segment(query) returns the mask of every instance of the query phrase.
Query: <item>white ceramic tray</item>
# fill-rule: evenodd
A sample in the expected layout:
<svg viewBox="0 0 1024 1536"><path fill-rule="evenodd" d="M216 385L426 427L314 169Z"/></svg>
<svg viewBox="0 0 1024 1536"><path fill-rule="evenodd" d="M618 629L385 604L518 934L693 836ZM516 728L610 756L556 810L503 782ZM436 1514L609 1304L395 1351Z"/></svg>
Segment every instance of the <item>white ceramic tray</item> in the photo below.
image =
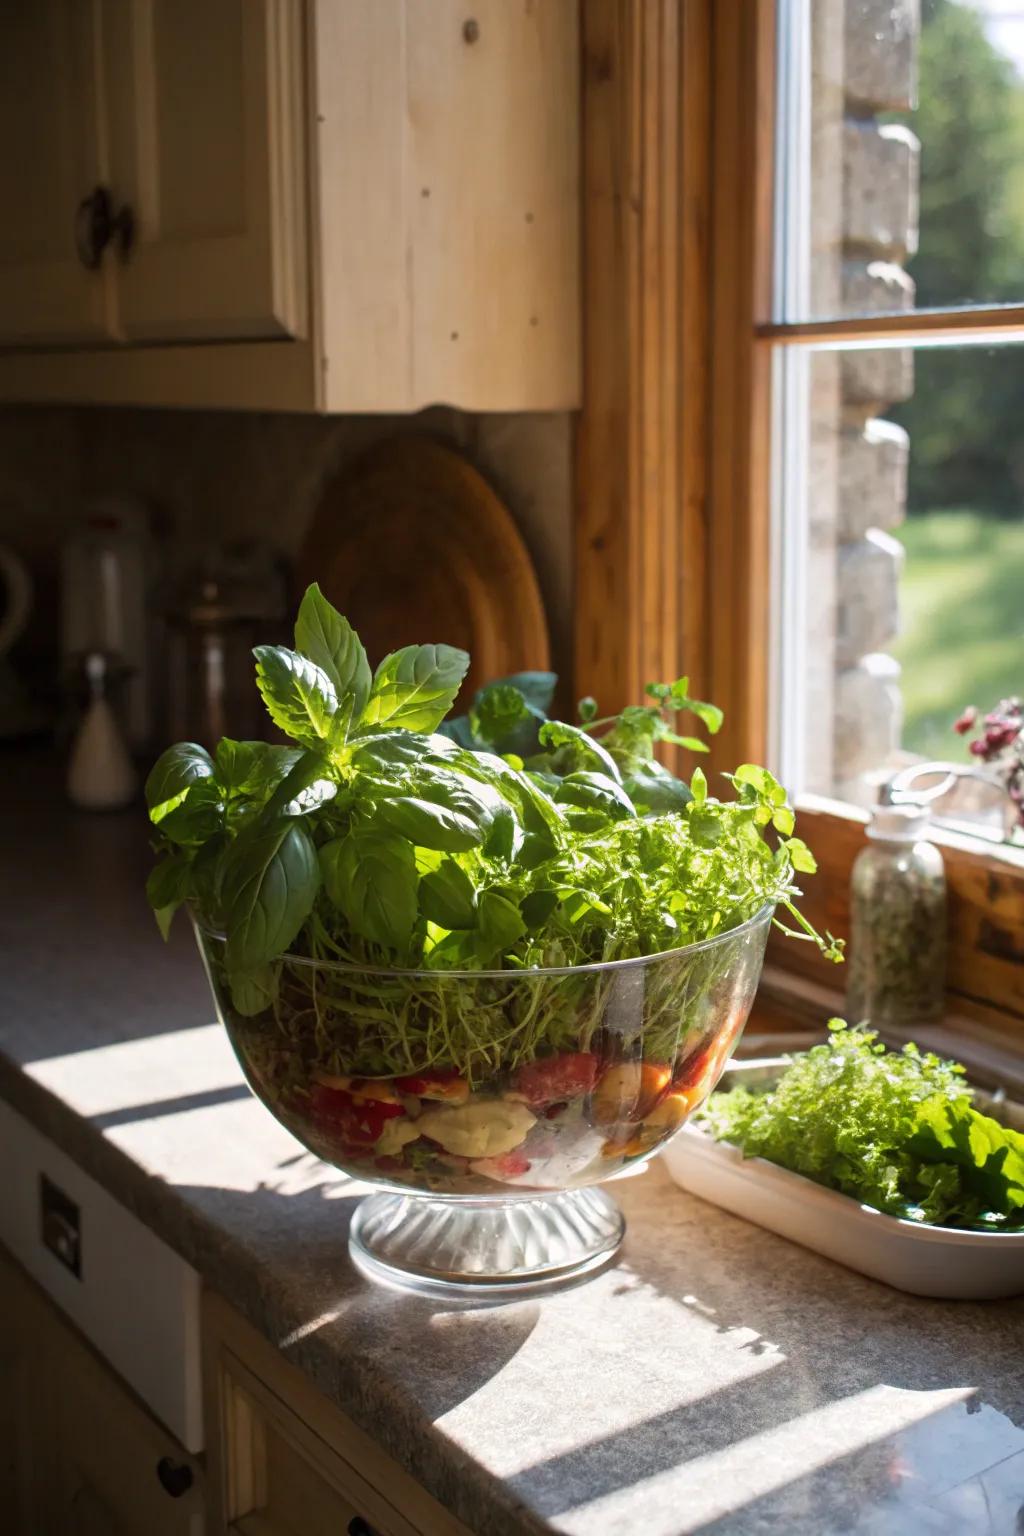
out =
<svg viewBox="0 0 1024 1536"><path fill-rule="evenodd" d="M890 1216L760 1158L744 1158L737 1146L714 1140L696 1125L687 1125L662 1153L671 1178L682 1188L731 1212L854 1269L904 1291L923 1296L963 1299L987 1299L1012 1296L1024 1292L1024 1234L972 1232L924 1225ZM769 1081L787 1064L781 1059L730 1063L721 1087ZM1000 1117L1019 1128L1019 1107L1014 1115L1000 1110ZM978 1094L978 1108L987 1109L986 1096Z"/></svg>

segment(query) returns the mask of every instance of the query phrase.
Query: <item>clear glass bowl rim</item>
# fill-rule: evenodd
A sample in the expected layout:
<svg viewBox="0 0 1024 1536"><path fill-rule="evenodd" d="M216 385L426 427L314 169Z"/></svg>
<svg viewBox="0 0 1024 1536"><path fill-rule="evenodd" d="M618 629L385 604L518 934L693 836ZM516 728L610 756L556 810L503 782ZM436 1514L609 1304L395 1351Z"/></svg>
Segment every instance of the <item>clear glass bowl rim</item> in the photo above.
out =
<svg viewBox="0 0 1024 1536"><path fill-rule="evenodd" d="M436 981L440 978L513 981L522 978L539 980L554 977L627 970L649 966L663 961L695 955L732 941L771 921L777 902L769 901L756 913L741 924L691 944L647 955L573 966L486 970L426 969L404 969L352 964L335 960L322 959L286 952L277 958L290 964L352 975ZM207 925L192 910L190 914L197 932L222 943L227 942L225 934Z"/></svg>

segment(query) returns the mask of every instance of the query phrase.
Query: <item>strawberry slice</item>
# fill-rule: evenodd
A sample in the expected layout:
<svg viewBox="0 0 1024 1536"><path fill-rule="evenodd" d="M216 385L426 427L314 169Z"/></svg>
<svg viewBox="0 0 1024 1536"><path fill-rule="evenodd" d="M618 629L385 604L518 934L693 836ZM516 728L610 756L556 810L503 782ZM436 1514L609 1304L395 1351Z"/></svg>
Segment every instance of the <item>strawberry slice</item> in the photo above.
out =
<svg viewBox="0 0 1024 1536"><path fill-rule="evenodd" d="M339 1140L345 1145L361 1148L372 1146L377 1142L388 1120L404 1114L403 1105L377 1100L356 1100L347 1090L331 1088L316 1082L310 1091L310 1107L312 1120L317 1130Z"/></svg>
<svg viewBox="0 0 1024 1536"><path fill-rule="evenodd" d="M514 1078L514 1092L532 1108L562 1103L590 1093L596 1081L599 1068L599 1058L592 1052L577 1052L539 1058L522 1066Z"/></svg>

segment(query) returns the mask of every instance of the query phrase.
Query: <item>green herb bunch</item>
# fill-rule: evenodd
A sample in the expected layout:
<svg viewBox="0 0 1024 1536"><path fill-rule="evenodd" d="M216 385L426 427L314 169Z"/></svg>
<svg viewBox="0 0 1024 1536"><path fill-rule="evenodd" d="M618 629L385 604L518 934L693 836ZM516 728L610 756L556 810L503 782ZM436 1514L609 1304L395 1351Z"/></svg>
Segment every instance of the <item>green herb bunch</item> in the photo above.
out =
<svg viewBox="0 0 1024 1536"><path fill-rule="evenodd" d="M652 702L599 722L585 700L579 725L550 720L551 674L525 674L481 690L468 717L443 723L469 666L465 653L443 645L409 646L384 658L373 674L356 633L313 585L299 606L294 648L257 647L256 679L270 716L292 745L222 740L212 757L197 744L178 744L162 754L145 789L161 857L148 880L147 894L165 933L177 907L187 902L202 927L224 935L223 963L235 1011L251 1018L273 1007L282 1020L282 989L299 987L292 956L388 971L520 971L660 953L735 928L769 904L785 906L806 937L837 958L840 945L819 938L796 910L796 874L814 869L780 785L765 769L746 764L730 776L735 799L714 799L699 768L685 784L658 764L653 754L659 740L704 749L703 741L675 734L675 715L689 710L713 733L722 721L715 707L689 698L685 679L648 689ZM408 981L399 999L365 998L361 1014L369 1032L361 1060L383 1070L408 1060ZM412 1054L441 1055L437 1040ZM322 1031L325 1015L318 1000L314 1020Z"/></svg>
<svg viewBox="0 0 1024 1536"><path fill-rule="evenodd" d="M911 1045L889 1052L870 1029L831 1020L829 1041L793 1057L771 1092L740 1088L713 1093L699 1116L714 1138L734 1143L747 1156L760 1156L892 1215L941 1226L995 1230L1015 1229L1024 1225L1024 1137L974 1108L962 1067Z"/></svg>

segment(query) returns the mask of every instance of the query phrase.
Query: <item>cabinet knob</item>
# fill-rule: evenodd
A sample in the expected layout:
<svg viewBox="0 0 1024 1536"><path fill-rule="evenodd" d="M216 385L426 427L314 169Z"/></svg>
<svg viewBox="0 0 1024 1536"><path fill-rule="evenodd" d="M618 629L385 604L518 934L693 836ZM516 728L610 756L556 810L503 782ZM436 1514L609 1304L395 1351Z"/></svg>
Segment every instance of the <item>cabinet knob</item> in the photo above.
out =
<svg viewBox="0 0 1024 1536"><path fill-rule="evenodd" d="M178 1463L168 1457L163 1457L157 1462L156 1473L162 1487L172 1498L178 1498L184 1495L193 1485L193 1471L187 1464Z"/></svg>
<svg viewBox="0 0 1024 1536"><path fill-rule="evenodd" d="M349 1523L347 1529L347 1536L378 1536L374 1530L362 1517L357 1515L352 1518Z"/></svg>
<svg viewBox="0 0 1024 1536"><path fill-rule="evenodd" d="M125 258L131 248L134 237L134 214L130 205L125 204L115 212L111 195L106 187L98 186L78 204L75 219L75 245L80 262L88 271L97 269L107 246L114 243L120 255Z"/></svg>

